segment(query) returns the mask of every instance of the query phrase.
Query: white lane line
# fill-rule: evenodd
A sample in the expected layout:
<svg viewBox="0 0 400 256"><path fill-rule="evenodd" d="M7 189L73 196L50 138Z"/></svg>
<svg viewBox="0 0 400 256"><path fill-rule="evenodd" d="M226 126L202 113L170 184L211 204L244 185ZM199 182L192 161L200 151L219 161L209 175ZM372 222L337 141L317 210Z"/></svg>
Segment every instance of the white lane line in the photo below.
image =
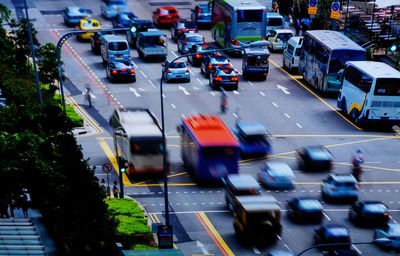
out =
<svg viewBox="0 0 400 256"><path fill-rule="evenodd" d="M238 118L238 115L235 113L233 113L233 116L236 118Z"/></svg>
<svg viewBox="0 0 400 256"><path fill-rule="evenodd" d="M278 234L277 237L279 240L283 240L282 239Z"/></svg>
<svg viewBox="0 0 400 256"><path fill-rule="evenodd" d="M136 63L132 61L133 64L135 68L139 68L138 67Z"/></svg>
<svg viewBox="0 0 400 256"><path fill-rule="evenodd" d="M200 84L200 85L204 85L204 84L198 77L197 80Z"/></svg>
<svg viewBox="0 0 400 256"><path fill-rule="evenodd" d="M190 94L186 89L186 88L182 86L178 86L178 89L182 91L185 95L190 95Z"/></svg>
<svg viewBox="0 0 400 256"><path fill-rule="evenodd" d="M210 94L213 96L215 96L215 93L211 91L210 90Z"/></svg>
<svg viewBox="0 0 400 256"><path fill-rule="evenodd" d="M171 103L171 107L175 109L176 109L176 106L175 105Z"/></svg>
<svg viewBox="0 0 400 256"><path fill-rule="evenodd" d="M286 113L283 114L288 118L290 118L290 115Z"/></svg>
<svg viewBox="0 0 400 256"><path fill-rule="evenodd" d="M145 89L139 87L138 90L142 92L146 91L145 90Z"/></svg>
<svg viewBox="0 0 400 256"><path fill-rule="evenodd" d="M178 56L174 51L170 50L170 51L175 57L179 57Z"/></svg>
<svg viewBox="0 0 400 256"><path fill-rule="evenodd" d="M389 215L389 217L394 223L398 223L397 222L393 217Z"/></svg>
<svg viewBox="0 0 400 256"><path fill-rule="evenodd" d="M374 161L370 162L363 162L366 164L383 164L381 163L383 162L379 161L372 162Z"/></svg>
<svg viewBox="0 0 400 256"><path fill-rule="evenodd" d="M133 94L137 97L141 97L141 95L137 92L135 88L129 87L130 91L134 93Z"/></svg>
<svg viewBox="0 0 400 256"><path fill-rule="evenodd" d="M147 81L154 87L156 87L156 85L150 80Z"/></svg>
<svg viewBox="0 0 400 256"><path fill-rule="evenodd" d="M362 252L353 244L352 245L352 246L361 256Z"/></svg>
<svg viewBox="0 0 400 256"><path fill-rule="evenodd" d="M149 77L141 70L138 71L146 78Z"/></svg>
<svg viewBox="0 0 400 256"><path fill-rule="evenodd" d="M252 248L254 253L257 254L261 254L261 253L257 248L253 246L253 248Z"/></svg>
<svg viewBox="0 0 400 256"><path fill-rule="evenodd" d="M302 126L298 123L295 124L300 128L302 128Z"/></svg>
<svg viewBox="0 0 400 256"><path fill-rule="evenodd" d="M240 93L236 90L232 91L234 92L234 94L238 95Z"/></svg>
<svg viewBox="0 0 400 256"><path fill-rule="evenodd" d="M272 105L276 107L278 107L278 105L274 102L272 102Z"/></svg>
<svg viewBox="0 0 400 256"><path fill-rule="evenodd" d="M289 90L285 87L278 84L277 83L277 88L282 91L286 94L290 94Z"/></svg>
<svg viewBox="0 0 400 256"><path fill-rule="evenodd" d="M265 95L262 91L259 92L262 96L266 96Z"/></svg>
<svg viewBox="0 0 400 256"><path fill-rule="evenodd" d="M323 213L324 217L329 221L331 221L331 219L324 211Z"/></svg>
<svg viewBox="0 0 400 256"><path fill-rule="evenodd" d="M293 254L293 251L289 248L290 247L286 244L283 245L288 249L289 252Z"/></svg>
<svg viewBox="0 0 400 256"><path fill-rule="evenodd" d="M254 86L254 84L250 81L247 82L252 86Z"/></svg>
<svg viewBox="0 0 400 256"><path fill-rule="evenodd" d="M196 76L194 72L190 69L189 70L190 74L194 76Z"/></svg>

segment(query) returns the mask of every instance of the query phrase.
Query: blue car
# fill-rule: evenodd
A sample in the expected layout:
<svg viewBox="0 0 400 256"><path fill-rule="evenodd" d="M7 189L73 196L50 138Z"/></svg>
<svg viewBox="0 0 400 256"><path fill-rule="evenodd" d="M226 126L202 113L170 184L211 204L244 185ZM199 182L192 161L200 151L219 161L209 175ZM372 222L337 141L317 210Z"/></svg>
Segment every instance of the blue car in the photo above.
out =
<svg viewBox="0 0 400 256"><path fill-rule="evenodd" d="M272 153L272 147L268 139L269 133L265 127L265 126L259 123L250 123L241 121L237 122L235 132L237 138L239 142L241 155L242 157L263 156L268 155Z"/></svg>
<svg viewBox="0 0 400 256"><path fill-rule="evenodd" d="M130 12L119 12L115 17L112 22L114 28L130 28L131 26L132 21L136 20L137 18L137 17L134 13Z"/></svg>
<svg viewBox="0 0 400 256"><path fill-rule="evenodd" d="M81 19L83 19L86 17L90 19L92 17L91 16L87 10L81 7L74 6L72 7L68 7L64 10L63 15L64 19L64 23L68 26L78 26Z"/></svg>
<svg viewBox="0 0 400 256"><path fill-rule="evenodd" d="M268 188L281 189L290 189L294 187L294 181L295 177L293 171L286 163L275 161L272 162L266 162L265 166L261 170L258 174L258 179L262 185Z"/></svg>
<svg viewBox="0 0 400 256"><path fill-rule="evenodd" d="M118 13L121 12L128 12L128 7L126 1L127 0L109 0L107 1L101 5L101 12L103 16L107 19L111 19L115 18Z"/></svg>
<svg viewBox="0 0 400 256"><path fill-rule="evenodd" d="M312 222L313 223L320 223L323 218L323 207L321 203L317 199L310 197L296 197L287 201L287 216L292 220L297 222L308 223Z"/></svg>
<svg viewBox="0 0 400 256"><path fill-rule="evenodd" d="M190 10L192 11L191 18L192 22L196 23L197 26L211 26L211 9L209 5L210 4L198 4L200 5L196 5L194 9Z"/></svg>
<svg viewBox="0 0 400 256"><path fill-rule="evenodd" d="M351 245L351 239L349 231L344 225L340 224L328 224L330 225L325 225L315 230L313 244L317 246L319 244L318 248L322 251L327 251L339 249L350 249ZM331 245L329 246L324 244L333 244L336 243L341 243L344 245Z"/></svg>

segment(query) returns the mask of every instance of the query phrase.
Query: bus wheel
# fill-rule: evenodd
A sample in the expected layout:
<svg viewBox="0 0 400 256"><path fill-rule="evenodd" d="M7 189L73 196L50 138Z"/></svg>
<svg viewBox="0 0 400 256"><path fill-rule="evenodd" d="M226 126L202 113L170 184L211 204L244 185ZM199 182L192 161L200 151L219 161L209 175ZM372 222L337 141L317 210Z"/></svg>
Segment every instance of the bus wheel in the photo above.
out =
<svg viewBox="0 0 400 256"><path fill-rule="evenodd" d="M359 119L358 121L358 117L359 113L358 115L358 110L353 109L350 114L352 120L356 123L358 123Z"/></svg>
<svg viewBox="0 0 400 256"><path fill-rule="evenodd" d="M340 107L343 113L348 114L347 109L346 99L344 97L341 101L341 106Z"/></svg>

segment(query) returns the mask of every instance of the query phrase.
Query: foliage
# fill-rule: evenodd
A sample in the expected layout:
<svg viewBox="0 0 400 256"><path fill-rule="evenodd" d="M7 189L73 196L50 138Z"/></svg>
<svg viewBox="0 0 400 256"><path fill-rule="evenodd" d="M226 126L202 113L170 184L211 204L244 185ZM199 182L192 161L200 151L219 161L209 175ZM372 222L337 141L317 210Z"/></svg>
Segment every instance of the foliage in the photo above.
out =
<svg viewBox="0 0 400 256"><path fill-rule="evenodd" d="M127 199L119 199L121 200L113 199L107 199L106 202L108 206L109 211L113 214L116 215L122 215L129 216L137 218L144 218L144 213L143 211L135 201Z"/></svg>
<svg viewBox="0 0 400 256"><path fill-rule="evenodd" d="M84 123L84 121L82 117L76 113L73 107L68 104L66 104L66 114L67 118L71 121L72 125L72 127L83 127ZM53 98L59 105L61 109L61 95L57 94L54 94Z"/></svg>
<svg viewBox="0 0 400 256"><path fill-rule="evenodd" d="M51 43L47 43L40 47L37 52L37 60L39 72L40 81L45 84L50 84L50 93L54 95L55 92L58 88L55 83L58 78L58 68L56 56L56 46ZM62 63L59 64L62 65Z"/></svg>
<svg viewBox="0 0 400 256"><path fill-rule="evenodd" d="M145 244L135 244L132 248L132 250L155 250L159 248L157 247Z"/></svg>

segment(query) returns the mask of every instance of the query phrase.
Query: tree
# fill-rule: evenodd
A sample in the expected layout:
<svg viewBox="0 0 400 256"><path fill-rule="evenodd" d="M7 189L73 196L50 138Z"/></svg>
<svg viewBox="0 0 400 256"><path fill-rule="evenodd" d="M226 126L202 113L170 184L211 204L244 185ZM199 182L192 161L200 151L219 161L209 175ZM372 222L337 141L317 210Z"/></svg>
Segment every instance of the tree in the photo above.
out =
<svg viewBox="0 0 400 256"><path fill-rule="evenodd" d="M40 47L37 53L39 74L40 79L43 84L49 84L50 88L50 94L53 95L58 88L55 82L58 78L58 68L56 56L56 46L51 43L47 43ZM62 63L59 64L62 65Z"/></svg>

